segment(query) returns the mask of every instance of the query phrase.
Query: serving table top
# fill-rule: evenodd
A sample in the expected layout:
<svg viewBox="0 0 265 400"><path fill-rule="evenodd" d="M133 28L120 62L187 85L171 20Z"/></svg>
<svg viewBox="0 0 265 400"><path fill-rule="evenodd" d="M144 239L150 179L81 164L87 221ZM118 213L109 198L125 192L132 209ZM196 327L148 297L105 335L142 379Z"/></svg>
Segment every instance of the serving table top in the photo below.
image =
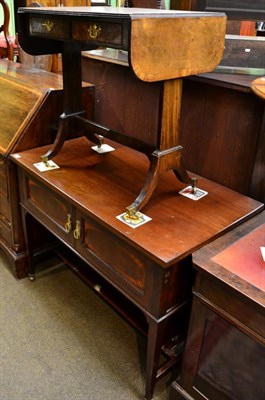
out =
<svg viewBox="0 0 265 400"><path fill-rule="evenodd" d="M178 194L186 185L176 180L172 171L164 174L159 185L145 208L144 213L153 220L134 229L115 218L122 213L125 206L135 195L141 186L148 168L148 159L145 155L126 147L115 144L115 151L104 155L100 155L91 150L91 144L85 137L65 142L61 152L53 160L61 168L49 171L41 172L32 164L39 162L41 154L45 151L45 147L36 148L19 154L19 159L16 154L11 157L19 166L28 171L53 190L61 195L94 218L100 221L135 247L140 249L163 267L168 267L185 257L239 223L262 210L263 204L208 180L200 178L200 188L209 193L199 200L195 201Z"/></svg>

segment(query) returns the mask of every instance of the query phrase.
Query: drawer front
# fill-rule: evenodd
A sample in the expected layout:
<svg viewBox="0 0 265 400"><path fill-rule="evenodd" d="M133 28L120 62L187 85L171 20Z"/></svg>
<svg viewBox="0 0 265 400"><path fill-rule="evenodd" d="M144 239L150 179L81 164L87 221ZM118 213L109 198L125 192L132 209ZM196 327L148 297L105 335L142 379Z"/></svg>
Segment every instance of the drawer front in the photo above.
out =
<svg viewBox="0 0 265 400"><path fill-rule="evenodd" d="M68 244L73 245L74 241L72 226L74 218L72 207L69 203L55 193L46 188L39 182L24 174L23 179L23 188L22 203L30 213L52 232L62 239Z"/></svg>
<svg viewBox="0 0 265 400"><path fill-rule="evenodd" d="M37 36L54 39L63 40L68 40L72 39L77 41L88 42L97 45L106 45L118 47L122 47L124 39L123 36L123 24L119 23L111 22L108 23L91 20L78 20L62 19L54 17L48 17L30 16L30 36Z"/></svg>
<svg viewBox="0 0 265 400"><path fill-rule="evenodd" d="M11 248L12 245L11 240L11 226L7 223L5 223L2 219L1 221L1 216L0 219L0 242L4 242L7 247Z"/></svg>
<svg viewBox="0 0 265 400"><path fill-rule="evenodd" d="M0 193L7 197L8 196L7 179L6 164L4 159L0 158Z"/></svg>
<svg viewBox="0 0 265 400"><path fill-rule="evenodd" d="M67 20L63 20L59 18L42 17L30 16L30 23L29 27L31 36L39 36L49 38L59 39L64 40L69 38L69 26Z"/></svg>
<svg viewBox="0 0 265 400"><path fill-rule="evenodd" d="M86 21L79 21L73 20L72 31L72 35L74 40L81 41L89 41L96 42L103 45L103 44L111 46L111 45L118 46L122 46L123 40L123 28L122 24L114 23L106 23L91 21L92 22Z"/></svg>
<svg viewBox="0 0 265 400"><path fill-rule="evenodd" d="M79 240L76 241L76 250L93 266L106 277L115 285L129 293L140 303L146 305L145 297L148 291L147 287L148 273L154 263L127 243L95 221L86 217L76 215L81 227ZM153 282L149 282L151 286Z"/></svg>

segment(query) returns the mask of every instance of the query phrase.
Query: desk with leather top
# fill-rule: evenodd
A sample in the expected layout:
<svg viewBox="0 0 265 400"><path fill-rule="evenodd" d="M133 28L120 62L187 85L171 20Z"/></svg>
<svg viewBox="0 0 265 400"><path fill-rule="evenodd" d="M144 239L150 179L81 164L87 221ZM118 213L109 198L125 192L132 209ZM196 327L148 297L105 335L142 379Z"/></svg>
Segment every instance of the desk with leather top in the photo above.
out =
<svg viewBox="0 0 265 400"><path fill-rule="evenodd" d="M265 265L260 248L265 245L265 214L264 212L251 219L194 253L193 258L196 275L192 309L188 336L182 364L180 379L172 384L170 400L200 400L204 399L213 400L253 400L265 398L265 384L263 379L265 364Z"/></svg>

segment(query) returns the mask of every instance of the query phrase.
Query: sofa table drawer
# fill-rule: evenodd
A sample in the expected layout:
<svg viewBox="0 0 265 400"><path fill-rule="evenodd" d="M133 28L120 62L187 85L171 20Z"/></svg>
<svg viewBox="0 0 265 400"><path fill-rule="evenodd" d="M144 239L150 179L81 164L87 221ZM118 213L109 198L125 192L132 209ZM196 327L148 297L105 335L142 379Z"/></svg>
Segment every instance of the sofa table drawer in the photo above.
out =
<svg viewBox="0 0 265 400"><path fill-rule="evenodd" d="M86 20L82 21L74 20L72 27L72 36L74 40L81 41L94 41L103 44L111 46L112 45L117 46L121 46L123 42L123 28L122 24L116 23L105 23L94 21L88 21Z"/></svg>
<svg viewBox="0 0 265 400"><path fill-rule="evenodd" d="M69 28L68 21L63 20L59 18L48 17L35 17L35 16L30 18L30 25L29 27L30 31L30 35L35 36L39 36L49 38L53 38L63 40L69 38Z"/></svg>

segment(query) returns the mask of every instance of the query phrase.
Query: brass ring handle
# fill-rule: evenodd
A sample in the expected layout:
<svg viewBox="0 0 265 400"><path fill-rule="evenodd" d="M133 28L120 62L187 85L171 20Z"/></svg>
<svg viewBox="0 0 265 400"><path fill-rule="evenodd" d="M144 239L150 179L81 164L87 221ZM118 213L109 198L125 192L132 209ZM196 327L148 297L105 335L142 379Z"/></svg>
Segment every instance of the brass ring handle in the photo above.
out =
<svg viewBox="0 0 265 400"><path fill-rule="evenodd" d="M101 27L95 24L89 26L88 31L90 38L95 39L96 39L100 36L101 32Z"/></svg>
<svg viewBox="0 0 265 400"><path fill-rule="evenodd" d="M73 233L74 238L77 240L80 238L80 221L77 220L76 223L76 227Z"/></svg>
<svg viewBox="0 0 265 400"><path fill-rule="evenodd" d="M68 234L70 232L72 228L71 215L72 214L67 214L67 221L65 225L65 230Z"/></svg>

